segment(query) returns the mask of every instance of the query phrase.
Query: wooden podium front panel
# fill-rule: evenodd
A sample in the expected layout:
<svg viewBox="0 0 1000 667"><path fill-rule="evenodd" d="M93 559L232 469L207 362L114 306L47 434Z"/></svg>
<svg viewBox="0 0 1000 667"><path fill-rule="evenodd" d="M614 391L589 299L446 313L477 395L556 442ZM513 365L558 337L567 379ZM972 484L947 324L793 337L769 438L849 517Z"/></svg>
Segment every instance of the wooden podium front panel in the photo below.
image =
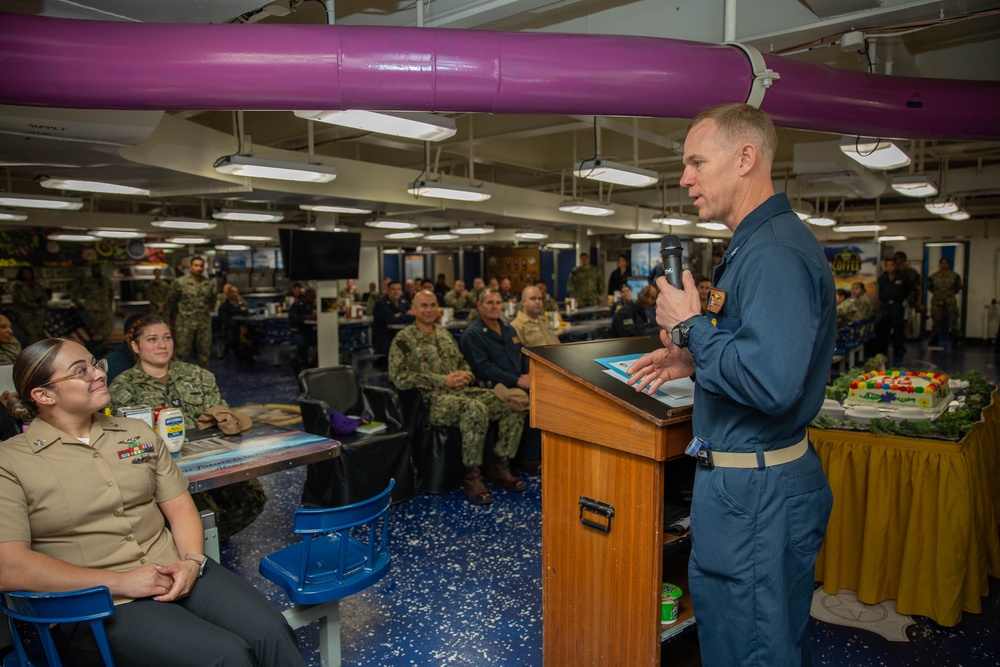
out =
<svg viewBox="0 0 1000 667"><path fill-rule="evenodd" d="M662 580L663 465L653 459L548 432L543 435L542 549L543 585L543 659L547 666L622 665L658 665L660 653L659 630L660 587ZM581 495L614 507L609 533L584 525L581 520ZM583 516L597 523L609 522L589 512Z"/></svg>

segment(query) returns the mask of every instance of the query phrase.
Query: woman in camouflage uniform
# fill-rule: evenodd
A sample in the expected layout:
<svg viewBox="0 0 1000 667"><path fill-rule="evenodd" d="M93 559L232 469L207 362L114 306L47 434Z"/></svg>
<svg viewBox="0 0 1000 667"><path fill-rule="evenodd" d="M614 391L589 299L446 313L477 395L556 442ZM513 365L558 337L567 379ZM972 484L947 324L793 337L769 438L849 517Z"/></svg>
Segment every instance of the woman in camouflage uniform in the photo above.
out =
<svg viewBox="0 0 1000 667"><path fill-rule="evenodd" d="M174 348L173 337L169 326L164 319L154 315L147 315L136 321L126 333L126 339L138 361L135 366L116 377L110 387L112 411L124 406L145 405L152 407L179 407L184 417L186 430L192 431L197 428L196 419L208 408L228 405L222 396L212 373L196 365L172 359ZM262 511L267 497L259 481L251 480L192 495L199 510L209 509L215 512L222 542L251 523Z"/></svg>

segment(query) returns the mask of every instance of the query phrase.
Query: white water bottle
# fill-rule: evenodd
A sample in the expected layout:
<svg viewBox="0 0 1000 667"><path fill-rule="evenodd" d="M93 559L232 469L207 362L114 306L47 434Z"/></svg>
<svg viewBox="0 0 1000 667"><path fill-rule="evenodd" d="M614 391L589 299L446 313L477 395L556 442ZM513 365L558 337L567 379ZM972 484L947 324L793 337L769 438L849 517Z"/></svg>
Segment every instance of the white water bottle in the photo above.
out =
<svg viewBox="0 0 1000 667"><path fill-rule="evenodd" d="M180 408L164 408L159 411L157 415L156 429L157 433L166 445L173 458L180 458L181 450L185 440L185 431L184 418Z"/></svg>

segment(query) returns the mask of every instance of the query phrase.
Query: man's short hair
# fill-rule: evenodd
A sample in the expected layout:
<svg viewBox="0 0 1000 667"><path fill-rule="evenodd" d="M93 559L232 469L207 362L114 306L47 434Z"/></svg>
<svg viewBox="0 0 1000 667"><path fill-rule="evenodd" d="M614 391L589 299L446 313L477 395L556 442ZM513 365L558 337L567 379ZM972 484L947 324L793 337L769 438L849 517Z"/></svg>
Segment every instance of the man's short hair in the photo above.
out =
<svg viewBox="0 0 1000 667"><path fill-rule="evenodd" d="M898 259L907 260L907 256L905 252L901 251L896 251L894 254L894 258L898 260Z"/></svg>
<svg viewBox="0 0 1000 667"><path fill-rule="evenodd" d="M401 288L403 286L402 285L399 280L391 280L391 278L387 286L387 287L391 287L393 285L400 285Z"/></svg>
<svg viewBox="0 0 1000 667"><path fill-rule="evenodd" d="M777 136L773 123L766 113L750 105L742 103L727 103L711 107L697 115L688 128L688 132L699 123L706 120L714 120L726 140L733 143L750 140L759 148L762 157L769 164L773 163L777 147Z"/></svg>
<svg viewBox="0 0 1000 667"><path fill-rule="evenodd" d="M189 259L189 265L191 264L190 263L196 261L200 261L204 264L208 264L207 263L204 257L196 255L197 256L193 256Z"/></svg>
<svg viewBox="0 0 1000 667"><path fill-rule="evenodd" d="M499 298L499 293L496 289L488 288L481 291L478 296L477 300L477 304L481 304L484 303L486 297L492 295L498 295Z"/></svg>
<svg viewBox="0 0 1000 667"><path fill-rule="evenodd" d="M589 258L589 254L585 252L584 253L580 253L579 258L587 257Z"/></svg>

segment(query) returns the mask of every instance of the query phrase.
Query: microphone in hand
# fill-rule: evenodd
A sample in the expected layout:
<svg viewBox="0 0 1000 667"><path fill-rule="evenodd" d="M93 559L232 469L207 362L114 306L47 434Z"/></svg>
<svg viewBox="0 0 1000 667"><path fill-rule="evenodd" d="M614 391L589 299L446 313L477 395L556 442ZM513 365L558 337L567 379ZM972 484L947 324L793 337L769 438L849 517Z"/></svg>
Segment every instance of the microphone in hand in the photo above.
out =
<svg viewBox="0 0 1000 667"><path fill-rule="evenodd" d="M674 287L678 289L683 289L682 275L683 271L682 262L683 248L679 237L673 234L662 236L660 247L660 253L665 276L668 282Z"/></svg>

